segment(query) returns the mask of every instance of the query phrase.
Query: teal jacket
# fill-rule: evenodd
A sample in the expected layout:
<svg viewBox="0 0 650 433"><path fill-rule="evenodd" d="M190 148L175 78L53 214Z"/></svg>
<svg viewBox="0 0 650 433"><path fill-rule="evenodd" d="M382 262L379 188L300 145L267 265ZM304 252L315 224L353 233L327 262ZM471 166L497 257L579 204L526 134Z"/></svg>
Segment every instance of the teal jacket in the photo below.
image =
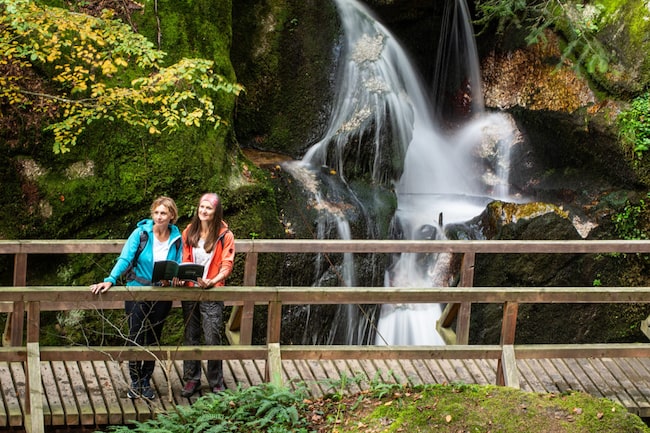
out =
<svg viewBox="0 0 650 433"><path fill-rule="evenodd" d="M129 268L134 258L139 246L141 237L141 232L146 232L148 236L146 244L133 268L136 278L127 282L126 286L137 286L146 285L141 282L146 281L151 282L153 267L153 219L145 219L137 223L137 228L132 232L124 245L120 255L109 276L103 280L106 282L110 282L115 285L117 281ZM180 263L182 258L182 248L181 233L176 225L169 224L170 236L169 240L170 248L168 253L167 260L172 260Z"/></svg>

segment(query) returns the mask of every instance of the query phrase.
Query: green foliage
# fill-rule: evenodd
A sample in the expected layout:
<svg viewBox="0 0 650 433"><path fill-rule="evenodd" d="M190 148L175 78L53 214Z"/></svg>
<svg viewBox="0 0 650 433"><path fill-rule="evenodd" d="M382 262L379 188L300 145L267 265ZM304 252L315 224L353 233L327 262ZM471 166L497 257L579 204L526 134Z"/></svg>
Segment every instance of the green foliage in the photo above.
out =
<svg viewBox="0 0 650 433"><path fill-rule="evenodd" d="M301 414L305 406L306 389L299 387L294 390L266 383L261 385L238 389L234 391L228 390L221 393L208 395L200 398L191 406L178 406L175 412L144 422L136 422L131 426L110 426L107 431L119 433L134 432L152 433L157 432L173 433L180 432L231 432L306 433L308 424Z"/></svg>
<svg viewBox="0 0 650 433"><path fill-rule="evenodd" d="M641 199L638 204L634 204L628 201L627 201L623 211L616 214L611 218L615 225L614 231L620 239L626 239L630 240L639 239L647 239L648 237L644 222L647 218L647 205L645 200ZM646 196L650 198L650 192Z"/></svg>
<svg viewBox="0 0 650 433"><path fill-rule="evenodd" d="M630 108L620 113L617 119L617 123L623 142L631 148L634 154L638 159L642 159L644 153L650 149L650 93L647 93L634 99L631 104Z"/></svg>
<svg viewBox="0 0 650 433"><path fill-rule="evenodd" d="M141 35L133 33L130 27L115 19L112 12L105 10L101 17L94 17L54 7L41 6L34 2L25 0L0 0L0 67L10 72L0 75L0 101L14 105L31 106L51 114L55 121L48 129L54 133L54 153L64 153L77 143L78 138L90 123L102 120L112 122L119 121L145 130L150 134L159 134L163 131L172 132L189 127L198 127L205 123L218 127L225 122L217 112L218 95L238 95L242 87L213 72L214 61L203 59L183 59L170 66L163 66L164 52L154 49L153 44ZM42 71L49 76L56 87L39 93L26 88L22 78L27 71Z"/></svg>
<svg viewBox="0 0 650 433"><path fill-rule="evenodd" d="M597 71L601 73L608 72L610 57L600 42L596 38L604 11L603 6L597 3L587 5L561 0L549 0L528 2L524 0L478 0L476 4L479 17L475 24L483 26L483 32L492 24L496 22L496 33L501 36L509 26L525 29L528 33L525 40L530 45L546 41L545 31L550 28L562 33L567 41L562 53L558 66L563 64L568 58L576 58L574 69L583 67L591 74Z"/></svg>

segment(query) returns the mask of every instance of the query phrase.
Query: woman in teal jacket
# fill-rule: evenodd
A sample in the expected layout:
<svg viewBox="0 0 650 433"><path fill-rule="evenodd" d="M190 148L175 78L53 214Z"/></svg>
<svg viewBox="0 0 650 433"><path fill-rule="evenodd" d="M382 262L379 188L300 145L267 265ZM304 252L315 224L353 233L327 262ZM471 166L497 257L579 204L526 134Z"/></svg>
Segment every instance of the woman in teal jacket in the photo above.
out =
<svg viewBox="0 0 650 433"><path fill-rule="evenodd" d="M102 282L91 286L91 291L96 294L106 293L123 274L127 278L127 286L146 286L168 284L164 282L151 282L154 262L166 260L181 261L182 253L181 232L175 224L178 214L175 202L170 197L159 197L151 204L151 218L140 221L127 240L109 276ZM160 343L163 326L172 305L172 301L125 301L125 308L129 325L129 345L138 346L146 346ZM156 361L148 360L144 361L129 361L131 384L126 396L133 399L141 396L150 399L156 398L150 384Z"/></svg>

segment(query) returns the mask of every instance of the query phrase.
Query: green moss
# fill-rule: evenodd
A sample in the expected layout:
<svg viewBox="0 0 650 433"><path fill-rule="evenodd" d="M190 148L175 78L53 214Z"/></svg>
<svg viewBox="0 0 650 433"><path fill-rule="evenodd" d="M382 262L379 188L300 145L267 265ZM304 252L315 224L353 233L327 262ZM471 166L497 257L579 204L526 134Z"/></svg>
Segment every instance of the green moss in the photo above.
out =
<svg viewBox="0 0 650 433"><path fill-rule="evenodd" d="M361 419L357 418L350 422L339 420L337 431L345 433L374 431L389 432L436 432L440 433L497 431L502 433L527 431L544 432L585 432L646 432L650 431L639 417L630 413L622 406L609 400L596 398L577 392L562 394L535 394L504 387L469 385L429 385L416 392L395 393L391 398L383 399L384 404L378 404L372 412Z"/></svg>
<svg viewBox="0 0 650 433"><path fill-rule="evenodd" d="M315 135L326 116L326 103L330 96L333 52L332 45L336 36L336 14L333 4L308 2L300 0L271 0L266 2L240 1L234 7L232 60L240 82L249 90L239 99L236 127L238 139L246 146L265 149L273 149L294 156L300 156L312 141L316 139Z"/></svg>
<svg viewBox="0 0 650 433"><path fill-rule="evenodd" d="M230 50L232 38L232 5L230 0L220 0L216 1L206 0L148 0L144 3L144 14L133 14L133 18L137 24L139 31L152 41L160 41L160 49L168 53L167 61L173 63L184 57L200 57L214 60L217 73L224 75L230 80L234 80L234 74L230 61Z"/></svg>

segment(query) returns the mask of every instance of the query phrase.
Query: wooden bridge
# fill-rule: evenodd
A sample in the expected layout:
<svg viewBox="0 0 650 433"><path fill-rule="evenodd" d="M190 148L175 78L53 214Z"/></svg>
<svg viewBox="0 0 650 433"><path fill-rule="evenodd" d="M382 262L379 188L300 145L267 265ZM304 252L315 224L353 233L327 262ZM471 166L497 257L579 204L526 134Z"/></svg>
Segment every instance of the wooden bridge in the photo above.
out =
<svg viewBox="0 0 650 433"><path fill-rule="evenodd" d="M101 296L94 295L85 287L26 286L28 254L118 253L124 241L0 241L0 254L14 254L14 287L0 287L0 311L8 313L6 346L0 349L0 385L3 397L0 406L0 428L23 428L30 432L43 432L46 426L75 426L96 427L146 419L193 401L180 396L182 359L223 359L226 384L232 389L271 381L295 386L300 381L316 396L340 390L339 385L354 393L376 381L407 383L454 383L499 384L536 392L558 392L578 390L615 400L642 417L650 417L650 344L646 341L628 344L514 345L519 303L650 303L650 287L472 287L474 254L509 253L650 253L650 241L637 241L305 241L237 240L237 253L246 255L244 287L224 287L208 291L149 286L133 291L120 286ZM238 343L227 346L169 347L44 347L39 344L40 315L42 311L122 308L124 300L224 300L236 307L230 329L239 329ZM418 253L447 252L463 254L460 287L415 288L337 287L261 287L254 285L258 253L293 253ZM392 304L448 303L447 315L438 322L450 344L443 346L280 346L282 306L301 304ZM499 345L468 345L470 303L496 303L504 305L501 338ZM159 397L151 402L126 399L127 372L126 361L133 359L156 359L159 363L153 382ZM267 305L267 337L264 345L251 345L253 306Z"/></svg>

